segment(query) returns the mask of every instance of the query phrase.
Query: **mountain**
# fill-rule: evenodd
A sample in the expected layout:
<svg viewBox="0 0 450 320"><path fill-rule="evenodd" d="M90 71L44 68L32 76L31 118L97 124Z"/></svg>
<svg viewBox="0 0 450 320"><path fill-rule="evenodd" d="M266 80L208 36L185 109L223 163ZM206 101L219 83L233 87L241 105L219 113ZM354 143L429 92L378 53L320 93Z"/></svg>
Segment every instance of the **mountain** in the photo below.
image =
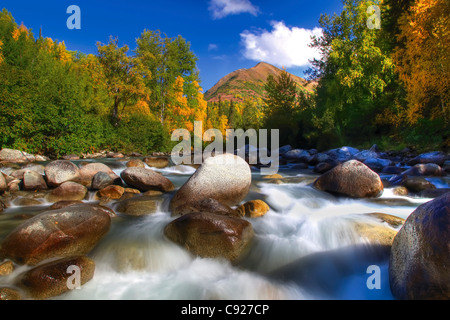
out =
<svg viewBox="0 0 450 320"><path fill-rule="evenodd" d="M265 93L264 86L269 75L272 75L277 78L283 70L264 62L260 62L255 67L248 69L239 69L227 75L218 81L212 88L205 92L204 96L206 101L216 102L221 96L221 100L226 100L241 101L245 98L250 97L258 98L263 97ZM298 84L299 88L302 88L308 91L312 91L316 85L316 82L312 81L308 81L300 77L291 74L292 79Z"/></svg>

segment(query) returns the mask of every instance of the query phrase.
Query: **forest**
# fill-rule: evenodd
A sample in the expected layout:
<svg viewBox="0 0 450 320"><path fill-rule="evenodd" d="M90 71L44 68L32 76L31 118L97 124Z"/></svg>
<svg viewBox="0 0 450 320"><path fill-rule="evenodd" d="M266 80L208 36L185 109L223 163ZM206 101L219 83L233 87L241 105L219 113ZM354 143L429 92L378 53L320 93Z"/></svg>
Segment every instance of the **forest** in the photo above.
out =
<svg viewBox="0 0 450 320"><path fill-rule="evenodd" d="M241 102L231 101L207 102L204 98L195 55L190 48L190 43L180 35L172 38L158 30L143 30L135 44L120 46L118 38L110 37L108 44L97 42L97 55L68 51L64 44L41 34L36 35L24 25L16 23L12 14L5 9L0 14L0 146L53 157L106 150L147 154L154 151L168 152L177 143L170 140L173 129L184 128L193 131L193 121L203 121L205 130L215 128L224 132L227 128L280 129L280 145L289 144L296 147L323 149L345 145L368 147L375 144L384 149L399 149L410 147L419 150L450 150L450 5L448 0L342 0L345 10L332 16L322 14L319 23L324 35L312 39L312 46L320 51L322 58L314 61L306 76L318 82L314 93L308 93L297 88L286 71L278 78L268 77L265 88L265 99L247 97ZM368 26L374 14L367 8L373 5L380 7L380 26L373 28Z"/></svg>

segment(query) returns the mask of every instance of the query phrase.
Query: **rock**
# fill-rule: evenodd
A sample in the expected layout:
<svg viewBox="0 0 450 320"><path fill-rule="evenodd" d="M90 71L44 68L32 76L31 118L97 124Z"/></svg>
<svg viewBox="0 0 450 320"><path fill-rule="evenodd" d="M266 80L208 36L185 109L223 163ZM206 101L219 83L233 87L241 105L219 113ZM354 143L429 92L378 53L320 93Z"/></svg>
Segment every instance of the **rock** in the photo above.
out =
<svg viewBox="0 0 450 320"><path fill-rule="evenodd" d="M279 153L279 155L283 155L288 152L292 150L292 146L290 145L287 145L280 147L278 151Z"/></svg>
<svg viewBox="0 0 450 320"><path fill-rule="evenodd" d="M251 170L248 164L240 157L230 154L224 154L206 159L203 163L190 178L176 193L170 203L170 212L176 212L178 206L187 204L187 203L209 198L215 199L221 203L229 206L233 206L238 204L245 199L250 189L252 177Z"/></svg>
<svg viewBox="0 0 450 320"><path fill-rule="evenodd" d="M0 301L5 300L22 300L22 296L18 290L12 288L4 287L0 287Z"/></svg>
<svg viewBox="0 0 450 320"><path fill-rule="evenodd" d="M369 223L355 222L354 225L356 231L361 237L366 239L372 244L376 244L386 246L391 246L394 239L397 233L397 231L389 227L385 226L381 224Z"/></svg>
<svg viewBox="0 0 450 320"><path fill-rule="evenodd" d="M28 191L41 190L46 190L49 188L48 187L43 176L40 174L32 170L26 170L23 175L23 189Z"/></svg>
<svg viewBox="0 0 450 320"><path fill-rule="evenodd" d="M133 159L129 161L126 164L127 167L138 167L145 168L145 163L141 160L137 159Z"/></svg>
<svg viewBox="0 0 450 320"><path fill-rule="evenodd" d="M67 181L78 181L80 178L80 174L79 170L77 166L71 162L66 160L56 160L51 162L45 166L45 176L47 183L48 187L58 187L63 183Z"/></svg>
<svg viewBox="0 0 450 320"><path fill-rule="evenodd" d="M94 176L100 172L106 173L109 177L108 181L112 180L114 184L115 180L120 180L120 178L111 168L104 164L99 162L90 163L85 165L81 167L79 171L80 175L80 183L89 188L93 187L93 180ZM96 187L98 188L102 183L106 183L103 177L100 181L96 181ZM99 177L96 178L99 179Z"/></svg>
<svg viewBox="0 0 450 320"><path fill-rule="evenodd" d="M327 154L323 153L316 153L310 158L309 162L309 166L310 165L314 166L320 163L329 161L331 160L329 156ZM311 154L311 151L310 152Z"/></svg>
<svg viewBox="0 0 450 320"><path fill-rule="evenodd" d="M77 285L83 285L93 278L95 270L95 264L93 260L85 256L79 256L75 257L71 257L49 262L31 269L20 276L17 285L22 289L29 294L31 298L40 300L58 296L72 289L75 289ZM76 281L75 276L79 269L79 283ZM75 267L78 269L71 269Z"/></svg>
<svg viewBox="0 0 450 320"><path fill-rule="evenodd" d="M234 262L238 261L247 250L254 236L254 232L251 224L247 221L243 219L226 216L207 213L192 213L184 215L168 224L164 230L164 234L172 241L182 246L195 255L206 258L224 258Z"/></svg>
<svg viewBox="0 0 450 320"><path fill-rule="evenodd" d="M125 191L125 190L123 187L115 185L111 185L102 189L97 192L97 196L100 197L98 198L105 197L116 200L121 198Z"/></svg>
<svg viewBox="0 0 450 320"><path fill-rule="evenodd" d="M174 187L173 183L168 179L162 175L150 169L144 168L133 167L125 169L120 175L127 185L137 189L143 192L151 190L163 191L164 192L173 191Z"/></svg>
<svg viewBox="0 0 450 320"><path fill-rule="evenodd" d="M273 174L271 175L266 175L261 178L263 179L283 179L283 176L279 174Z"/></svg>
<svg viewBox="0 0 450 320"><path fill-rule="evenodd" d="M300 149L296 149L288 151L284 155L283 153L283 157L289 160L293 160L307 163L310 161L311 157L311 156L308 151Z"/></svg>
<svg viewBox="0 0 450 320"><path fill-rule="evenodd" d="M35 161L35 156L19 150L15 150L6 148L3 148L0 152L0 161L19 163L31 162Z"/></svg>
<svg viewBox="0 0 450 320"><path fill-rule="evenodd" d="M0 192L4 192L4 191L8 190L8 185L4 176L0 172Z"/></svg>
<svg viewBox="0 0 450 320"><path fill-rule="evenodd" d="M46 196L46 200L50 202L57 202L63 200L84 200L88 191L86 187L78 183L69 181L63 183L58 187L50 191Z"/></svg>
<svg viewBox="0 0 450 320"><path fill-rule="evenodd" d="M443 176L445 175L445 171L438 165L433 163L429 163L425 164L417 164L402 173L403 175L414 176Z"/></svg>
<svg viewBox="0 0 450 320"><path fill-rule="evenodd" d="M407 163L409 166L413 166L417 164L421 164L432 163L442 166L446 160L447 159L447 155L443 152L437 151L433 151L435 152L430 152L421 154L418 156L414 158Z"/></svg>
<svg viewBox="0 0 450 320"><path fill-rule="evenodd" d="M319 190L325 191L355 198L377 197L381 194L384 188L381 180L378 174L374 172L369 168L357 160L350 160L340 165L321 175L314 183L314 187Z"/></svg>
<svg viewBox="0 0 450 320"><path fill-rule="evenodd" d="M29 198L18 198L13 201L13 203L17 206L32 206L39 205L43 204L38 200Z"/></svg>
<svg viewBox="0 0 450 320"><path fill-rule="evenodd" d="M402 186L398 186L393 189L393 193L396 195L401 196L405 196L409 194L409 190L405 187Z"/></svg>
<svg viewBox="0 0 450 320"><path fill-rule="evenodd" d="M441 196L449 192L450 192L450 188L439 188L435 189L431 188L430 189L426 189L419 192L418 195L423 198L436 198Z"/></svg>
<svg viewBox="0 0 450 320"><path fill-rule="evenodd" d="M381 213L375 212L377 213L370 213L367 215L374 217L378 219L382 222L384 222L388 224L393 228L397 228L403 225L405 221L405 219L392 215Z"/></svg>
<svg viewBox="0 0 450 320"><path fill-rule="evenodd" d="M450 192L442 196L419 206L407 219L395 238L391 250L389 265L389 277L391 290L396 299L425 300L450 300L450 274L449 270L450 262L449 246L450 232Z"/></svg>
<svg viewBox="0 0 450 320"><path fill-rule="evenodd" d="M138 197L134 197L130 199L121 201L117 205L117 211L131 216L141 216L156 213L161 202L161 201L151 196L142 196Z"/></svg>
<svg viewBox="0 0 450 320"><path fill-rule="evenodd" d="M332 169L338 165L340 164L337 161L333 160L327 160L329 161L319 163L314 167L313 172L320 174L322 174Z"/></svg>
<svg viewBox="0 0 450 320"><path fill-rule="evenodd" d="M200 212L205 213L211 213L239 217L240 215L238 212L227 205L223 204L216 200L211 198L206 198L208 199L203 199L185 204L184 206L182 205L178 206L175 211L172 212L173 215L182 215L192 213L196 213Z"/></svg>
<svg viewBox="0 0 450 320"><path fill-rule="evenodd" d="M373 158L367 158L363 163L367 166L374 171L379 172L380 172L386 167L390 166L392 163L392 161L387 159Z"/></svg>
<svg viewBox="0 0 450 320"><path fill-rule="evenodd" d="M410 192L417 193L427 189L434 189L436 188L433 184L422 177L407 177L407 175L404 181L403 181L401 185L409 190Z"/></svg>
<svg viewBox="0 0 450 320"><path fill-rule="evenodd" d="M30 164L25 165L23 168L23 170L32 170L38 173L43 176L45 175L45 166L41 164L30 163Z"/></svg>
<svg viewBox="0 0 450 320"><path fill-rule="evenodd" d="M167 158L163 157L147 157L143 160L148 166L156 168L164 168L168 166L169 165L169 161Z"/></svg>
<svg viewBox="0 0 450 320"><path fill-rule="evenodd" d="M60 209L46 211L24 222L8 234L1 244L0 252L0 256L11 260L19 264L35 265L42 261L52 258L61 258L70 256L87 254L110 229L111 222L111 218L107 212L99 206L80 204L82 205L75 205Z"/></svg>
<svg viewBox="0 0 450 320"><path fill-rule="evenodd" d="M260 200L251 200L239 206L236 210L243 216L251 218L255 218L260 217L266 214L270 209L270 207L264 201Z"/></svg>
<svg viewBox="0 0 450 320"><path fill-rule="evenodd" d="M406 170L400 167L389 165L391 166L384 167L381 172L381 173L386 174L392 174L396 175L400 174Z"/></svg>
<svg viewBox="0 0 450 320"><path fill-rule="evenodd" d="M83 204L83 201L79 200L62 200L57 202L56 202L49 207L50 210L59 209L66 208L66 207L78 204Z"/></svg>
<svg viewBox="0 0 450 320"><path fill-rule="evenodd" d="M353 159L363 162L369 159L377 159L379 158L379 154L376 152L372 150L363 150L353 155Z"/></svg>
<svg viewBox="0 0 450 320"><path fill-rule="evenodd" d="M106 158L124 158L124 155L122 153L118 152L108 152L106 156L108 157Z"/></svg>
<svg viewBox="0 0 450 320"><path fill-rule="evenodd" d="M344 146L344 147L339 148L330 150L326 153L330 158L335 160L339 162L345 162L351 160L355 154L356 154L360 151L359 150L351 147Z"/></svg>
<svg viewBox="0 0 450 320"><path fill-rule="evenodd" d="M66 155L61 158L64 160L78 160L81 158L77 155L73 154L68 154L70 155Z"/></svg>
<svg viewBox="0 0 450 320"><path fill-rule="evenodd" d="M0 276L4 276L8 275L12 273L14 269L14 265L12 261L5 261L1 263L0 264Z"/></svg>
<svg viewBox="0 0 450 320"><path fill-rule="evenodd" d="M91 184L91 189L95 190L99 190L111 185L115 183L115 178L113 177L109 174L105 172L98 172L93 176Z"/></svg>

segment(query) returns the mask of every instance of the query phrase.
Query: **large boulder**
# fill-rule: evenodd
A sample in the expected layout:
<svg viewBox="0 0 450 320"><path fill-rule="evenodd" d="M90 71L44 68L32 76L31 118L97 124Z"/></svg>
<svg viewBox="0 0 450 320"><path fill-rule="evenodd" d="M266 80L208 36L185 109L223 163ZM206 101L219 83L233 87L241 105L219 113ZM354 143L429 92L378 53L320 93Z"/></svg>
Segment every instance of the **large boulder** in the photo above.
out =
<svg viewBox="0 0 450 320"><path fill-rule="evenodd" d="M190 178L177 192L170 202L170 210L175 213L178 206L184 206L188 203L210 198L214 199L226 205L231 206L237 205L244 200L248 193L251 185L252 176L250 166L241 158L231 154L224 154L206 159L203 163Z"/></svg>
<svg viewBox="0 0 450 320"><path fill-rule="evenodd" d="M96 162L92 163L90 163L83 166L79 169L80 177L80 183L89 188L92 187L94 177L97 173L102 172L108 175L113 182L121 178L110 168L110 167L102 163Z"/></svg>
<svg viewBox="0 0 450 320"><path fill-rule="evenodd" d="M182 246L195 255L207 258L224 258L234 262L239 260L248 248L254 235L252 225L244 219L227 216L208 213L192 213L184 215L168 224L164 231L165 235L172 241Z"/></svg>
<svg viewBox="0 0 450 320"><path fill-rule="evenodd" d="M137 189L144 192L151 190L155 190L159 191L166 192L173 190L174 186L172 182L168 179L162 175L150 169L137 167L130 167L121 172L121 176L127 185Z"/></svg>
<svg viewBox="0 0 450 320"><path fill-rule="evenodd" d="M31 191L36 190L44 190L48 189L48 187L43 176L37 172L32 170L26 170L23 174L23 189Z"/></svg>
<svg viewBox="0 0 450 320"><path fill-rule="evenodd" d="M46 196L46 200L53 203L64 200L83 200L86 196L88 189L84 186L78 183L69 181L63 183L58 187L50 191Z"/></svg>
<svg viewBox="0 0 450 320"><path fill-rule="evenodd" d="M314 183L314 187L319 190L325 191L354 198L378 197L384 189L380 176L362 163L356 160L351 160L341 164L321 175Z"/></svg>
<svg viewBox="0 0 450 320"><path fill-rule="evenodd" d="M443 176L445 175L445 171L438 165L433 163L428 163L424 164L417 164L407 170L403 172L402 171L402 175L417 176Z"/></svg>
<svg viewBox="0 0 450 320"><path fill-rule="evenodd" d="M450 191L442 196L419 206L406 220L403 226L397 234L392 245L389 266L389 275L391 291L397 299L415 299L420 300L429 299L434 300L441 299L446 300L450 299L450 241Z"/></svg>
<svg viewBox="0 0 450 320"><path fill-rule="evenodd" d="M168 166L169 165L169 161L168 158L164 157L147 157L143 160L148 166L156 168L164 168Z"/></svg>
<svg viewBox="0 0 450 320"><path fill-rule="evenodd" d="M82 204L80 205L74 205L60 209L46 211L26 221L15 229L1 242L0 257L7 258L19 264L35 265L44 260L52 258L61 258L70 256L87 254L110 229L111 219L108 212L100 206Z"/></svg>
<svg viewBox="0 0 450 320"><path fill-rule="evenodd" d="M45 176L47 183L48 187L57 187L63 183L67 181L79 181L80 177L79 169L75 164L70 161L66 160L56 160L51 162L45 166Z"/></svg>
<svg viewBox="0 0 450 320"><path fill-rule="evenodd" d="M40 300L58 296L68 291L84 284L93 278L95 270L95 262L91 259L85 256L77 256L57 260L40 265L30 270L19 276L16 285L26 292L31 298Z"/></svg>
<svg viewBox="0 0 450 320"><path fill-rule="evenodd" d="M18 150L3 148L0 152L0 161L11 162L19 163L32 162L36 159L34 155Z"/></svg>

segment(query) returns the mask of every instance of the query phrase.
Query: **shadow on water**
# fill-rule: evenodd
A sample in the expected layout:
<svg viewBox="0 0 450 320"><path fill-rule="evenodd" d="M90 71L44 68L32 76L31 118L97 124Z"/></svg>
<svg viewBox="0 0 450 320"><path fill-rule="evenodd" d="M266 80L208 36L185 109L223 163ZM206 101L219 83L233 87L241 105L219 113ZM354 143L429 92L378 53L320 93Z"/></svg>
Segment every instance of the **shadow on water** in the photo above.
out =
<svg viewBox="0 0 450 320"><path fill-rule="evenodd" d="M314 253L301 258L266 275L274 281L283 284L294 284L309 292L314 296L325 299L340 300L369 300L374 299L389 300L394 299L391 293L389 285L388 269L388 265L390 250L390 246L374 245L362 245L364 244L328 251ZM379 289L369 289L367 282L373 283L371 276L376 274L369 269L370 265L379 267Z"/></svg>

